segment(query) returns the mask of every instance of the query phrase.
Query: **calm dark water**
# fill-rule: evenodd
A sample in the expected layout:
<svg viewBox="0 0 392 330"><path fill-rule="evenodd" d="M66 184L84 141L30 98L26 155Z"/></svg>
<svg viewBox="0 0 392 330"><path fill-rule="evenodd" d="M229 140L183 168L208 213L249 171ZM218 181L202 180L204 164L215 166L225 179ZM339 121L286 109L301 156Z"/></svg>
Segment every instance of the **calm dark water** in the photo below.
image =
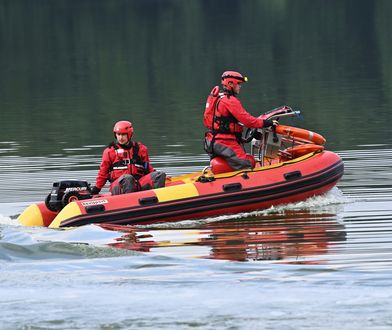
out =
<svg viewBox="0 0 392 330"><path fill-rule="evenodd" d="M249 84L242 89L242 100L246 108L255 115L282 104L289 104L304 111L303 125L328 136L328 142L332 149L348 149L357 144L391 143L391 137L384 124L391 120L392 62L390 13L392 9L391 1L351 0L313 1L309 0L207 1L198 0L185 4L183 0L149 0L145 1L113 0L76 1L60 0L1 0L0 5L0 103L2 128L0 132L1 149L11 154L35 156L72 153L71 149L86 145L101 145L110 142L113 123L120 119L129 119L135 124L136 138L146 142L154 154L173 153L203 153L200 141L203 134L202 115L206 97L214 85L218 84L221 73L228 68L239 70L249 77Z"/></svg>
<svg viewBox="0 0 392 330"><path fill-rule="evenodd" d="M392 277L392 141L390 131L392 78L391 1L283 1L186 1L154 0L138 1L0 0L0 296L2 329L299 329L303 328L372 329L390 329L392 325L390 309ZM23 228L14 219L26 206L45 197L54 181L67 178L94 180L102 150L112 137L111 131L114 121L125 119L133 121L136 137L149 147L153 165L171 175L200 170L209 162L202 149L202 114L206 97L223 71L230 68L238 70L249 76L249 82L241 91L241 101L254 116L283 103L302 110L302 121L286 122L311 129L325 135L328 148L340 154L345 163L345 175L336 188L326 195L295 204L239 215L142 227L106 229L94 225L61 231L44 228Z"/></svg>

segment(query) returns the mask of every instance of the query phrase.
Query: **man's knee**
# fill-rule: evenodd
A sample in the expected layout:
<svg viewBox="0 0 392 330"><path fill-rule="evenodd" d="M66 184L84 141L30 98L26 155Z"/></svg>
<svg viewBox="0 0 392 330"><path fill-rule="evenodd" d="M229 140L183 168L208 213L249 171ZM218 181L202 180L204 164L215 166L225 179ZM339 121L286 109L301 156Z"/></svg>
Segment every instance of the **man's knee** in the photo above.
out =
<svg viewBox="0 0 392 330"><path fill-rule="evenodd" d="M154 171L144 177L143 176L140 180L141 190L146 190L164 187L166 178L166 173L165 173L161 171Z"/></svg>
<svg viewBox="0 0 392 330"><path fill-rule="evenodd" d="M166 175L167 174L161 171L155 171L152 176L152 180L154 184L154 188L160 188L165 186Z"/></svg>
<svg viewBox="0 0 392 330"><path fill-rule="evenodd" d="M137 183L135 179L132 175L128 174L123 174L118 180L117 184L114 185L112 189L112 195L116 195L134 192L135 191L137 190Z"/></svg>

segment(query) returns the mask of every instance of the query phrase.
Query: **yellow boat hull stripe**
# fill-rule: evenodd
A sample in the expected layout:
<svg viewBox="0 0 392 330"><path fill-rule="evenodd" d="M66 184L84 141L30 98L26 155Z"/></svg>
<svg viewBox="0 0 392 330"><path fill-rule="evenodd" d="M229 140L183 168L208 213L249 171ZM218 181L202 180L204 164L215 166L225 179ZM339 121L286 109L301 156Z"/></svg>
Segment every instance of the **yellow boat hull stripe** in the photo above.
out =
<svg viewBox="0 0 392 330"><path fill-rule="evenodd" d="M187 183L189 184L170 186L172 187L167 187L160 189L155 190L156 195L160 203L161 202L170 201L178 199L182 199L192 197L199 196L198 190L197 189L194 184L190 183Z"/></svg>
<svg viewBox="0 0 392 330"><path fill-rule="evenodd" d="M49 228L59 228L62 221L71 218L82 214L81 210L76 202L71 202L62 209L61 211L52 222L49 226Z"/></svg>

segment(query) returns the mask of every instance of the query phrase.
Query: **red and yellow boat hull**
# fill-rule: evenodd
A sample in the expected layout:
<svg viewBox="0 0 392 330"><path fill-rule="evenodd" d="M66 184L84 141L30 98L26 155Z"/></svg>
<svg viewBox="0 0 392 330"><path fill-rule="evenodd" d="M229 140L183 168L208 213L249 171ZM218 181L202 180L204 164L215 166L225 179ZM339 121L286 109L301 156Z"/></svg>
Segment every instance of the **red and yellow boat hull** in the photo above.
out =
<svg viewBox="0 0 392 330"><path fill-rule="evenodd" d="M54 228L80 226L93 223L99 224L106 223L117 225L135 225L177 221L189 219L193 219L265 209L275 205L301 201L313 196L323 194L335 186L344 173L344 166L340 157L335 153L328 151L310 153L296 159L264 167L215 175L211 173L194 173L173 178L162 188L115 196L103 195L90 199L71 202L58 213L45 211L45 204L41 203L29 207L19 216L19 220L25 225L40 225Z"/></svg>

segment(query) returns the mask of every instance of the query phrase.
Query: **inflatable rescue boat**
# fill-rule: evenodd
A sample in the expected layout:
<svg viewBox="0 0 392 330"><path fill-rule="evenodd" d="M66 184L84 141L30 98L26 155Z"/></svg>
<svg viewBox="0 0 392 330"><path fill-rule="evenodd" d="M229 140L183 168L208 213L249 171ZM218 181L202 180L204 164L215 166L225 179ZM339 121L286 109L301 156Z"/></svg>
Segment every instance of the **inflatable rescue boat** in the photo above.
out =
<svg viewBox="0 0 392 330"><path fill-rule="evenodd" d="M321 135L301 128L280 125L272 128L260 129L247 129L243 142L251 142L251 153L256 161L256 166L252 169L232 171L221 157L212 158L210 165L199 172L168 178L165 187L161 188L114 196L110 194L90 195L90 186L86 181L68 180L54 183L52 190L44 202L31 205L17 218L25 226L47 226L53 228L80 226L89 224L138 225L162 222L170 222L265 209L275 205L301 201L313 196L324 194L334 187L342 176L344 171L342 159L335 153L324 149L325 140ZM261 118L279 120L285 117L298 115L300 111L294 111L290 107L284 106L263 114Z"/></svg>

